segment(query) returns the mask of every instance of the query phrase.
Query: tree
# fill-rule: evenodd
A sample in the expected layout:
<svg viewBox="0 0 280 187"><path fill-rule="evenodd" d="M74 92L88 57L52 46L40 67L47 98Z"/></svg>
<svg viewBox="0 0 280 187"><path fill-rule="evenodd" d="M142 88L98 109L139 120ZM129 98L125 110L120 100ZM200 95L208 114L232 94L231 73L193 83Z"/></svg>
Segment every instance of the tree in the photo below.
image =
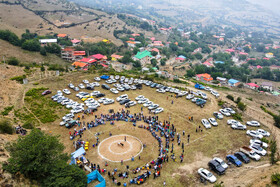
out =
<svg viewBox="0 0 280 187"><path fill-rule="evenodd" d="M197 53L194 55L196 59L201 60L203 57L201 53Z"/></svg>
<svg viewBox="0 0 280 187"><path fill-rule="evenodd" d="M250 53L250 48L247 46L243 48L246 53Z"/></svg>
<svg viewBox="0 0 280 187"><path fill-rule="evenodd" d="M240 60L244 60L248 57L245 55L239 55L239 58Z"/></svg>
<svg viewBox="0 0 280 187"><path fill-rule="evenodd" d="M133 54L135 55L139 52L139 48L138 47L134 47L133 50Z"/></svg>
<svg viewBox="0 0 280 187"><path fill-rule="evenodd" d="M23 43L21 47L23 47L21 48L29 51L40 51L40 44L38 40L36 39L30 39L32 40L27 40Z"/></svg>
<svg viewBox="0 0 280 187"><path fill-rule="evenodd" d="M137 61L133 62L133 67L137 68L141 68L141 63L138 59Z"/></svg>
<svg viewBox="0 0 280 187"><path fill-rule="evenodd" d="M43 72L45 71L45 67L42 65L40 69L41 69L42 73Z"/></svg>
<svg viewBox="0 0 280 187"><path fill-rule="evenodd" d="M152 56L156 56L158 53L159 52L153 51L151 53Z"/></svg>
<svg viewBox="0 0 280 187"><path fill-rule="evenodd" d="M173 43L172 42L169 46L172 51L177 51L178 50L178 46L175 44Z"/></svg>
<svg viewBox="0 0 280 187"><path fill-rule="evenodd" d="M270 161L271 165L277 164L275 163L279 160L276 158L277 148L277 143L274 138L271 142L270 149L271 150L270 157Z"/></svg>
<svg viewBox="0 0 280 187"><path fill-rule="evenodd" d="M41 131L37 129L33 129L30 134L24 137L20 137L14 142L9 145L7 149L10 153L10 157L6 166L4 164L4 168L11 173L15 173L19 172L28 178L38 180L42 180L49 176L54 166L60 161L64 161L65 163L68 159L67 154L63 153L64 145L60 143L58 137L54 136L47 135Z"/></svg>
<svg viewBox="0 0 280 187"><path fill-rule="evenodd" d="M151 63L154 68L157 64L157 60L155 59L151 59Z"/></svg>
<svg viewBox="0 0 280 187"><path fill-rule="evenodd" d="M49 53L60 54L61 50L61 48L58 44L52 43L51 45L47 44L49 45L45 46L46 51Z"/></svg>
<svg viewBox="0 0 280 187"><path fill-rule="evenodd" d="M165 66L166 64L167 59L165 58L161 59L160 62L161 66Z"/></svg>
<svg viewBox="0 0 280 187"><path fill-rule="evenodd" d="M46 49L43 47L41 47L40 50L40 54L44 56L48 55L47 54Z"/></svg>
<svg viewBox="0 0 280 187"><path fill-rule="evenodd" d="M185 76L188 77L194 77L195 76L195 72L191 69L189 70L187 70L187 72Z"/></svg>
<svg viewBox="0 0 280 187"><path fill-rule="evenodd" d="M4 133L2 134L6 133L9 134L13 134L15 130L13 126L11 125L10 121L6 120L1 120L0 123L0 133Z"/></svg>

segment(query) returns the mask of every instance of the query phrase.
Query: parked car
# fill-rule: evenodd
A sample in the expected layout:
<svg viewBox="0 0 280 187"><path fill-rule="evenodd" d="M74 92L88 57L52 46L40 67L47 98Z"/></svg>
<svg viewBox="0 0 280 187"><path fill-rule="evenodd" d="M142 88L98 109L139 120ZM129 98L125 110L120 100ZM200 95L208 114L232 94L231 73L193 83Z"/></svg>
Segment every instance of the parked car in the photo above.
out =
<svg viewBox="0 0 280 187"><path fill-rule="evenodd" d="M140 95L136 97L135 100L137 101L141 99L142 99L146 98L142 95Z"/></svg>
<svg viewBox="0 0 280 187"><path fill-rule="evenodd" d="M251 144L249 147L252 149L258 154L262 156L265 156L267 152L267 151L260 146L256 144Z"/></svg>
<svg viewBox="0 0 280 187"><path fill-rule="evenodd" d="M155 108L157 109L150 111L153 113L157 114L163 112L165 110L163 108L159 107L160 108Z"/></svg>
<svg viewBox="0 0 280 187"><path fill-rule="evenodd" d="M212 183L216 182L217 179L216 178L211 172L203 168L199 168L201 169L198 169L198 174L203 178Z"/></svg>
<svg viewBox="0 0 280 187"><path fill-rule="evenodd" d="M250 126L257 127L261 126L260 125L260 123L256 121L248 121L246 124Z"/></svg>
<svg viewBox="0 0 280 187"><path fill-rule="evenodd" d="M221 164L214 160L210 160L212 161L209 161L208 166L211 170L215 172L219 175L221 175L225 173L225 169L221 166Z"/></svg>
<svg viewBox="0 0 280 187"><path fill-rule="evenodd" d="M80 88L76 87L75 86L74 91L79 91L79 89Z"/></svg>
<svg viewBox="0 0 280 187"><path fill-rule="evenodd" d="M98 102L101 103L102 103L106 100L108 99L103 97L99 99Z"/></svg>
<svg viewBox="0 0 280 187"><path fill-rule="evenodd" d="M231 127L233 129L242 130L246 130L247 127L245 127L247 126L240 123L234 123L236 124L232 124Z"/></svg>
<svg viewBox="0 0 280 187"><path fill-rule="evenodd" d="M213 90L211 90L211 94L215 96L215 97L219 97L220 96L219 93Z"/></svg>
<svg viewBox="0 0 280 187"><path fill-rule="evenodd" d="M68 122L65 124L66 129L67 128L70 128L76 125L77 123L77 121L76 120L72 120Z"/></svg>
<svg viewBox="0 0 280 187"><path fill-rule="evenodd" d="M105 99L107 100L103 101L103 104L106 105L114 103L114 100L112 99Z"/></svg>
<svg viewBox="0 0 280 187"><path fill-rule="evenodd" d="M104 84L102 84L102 88L108 90L110 90L110 87L108 85Z"/></svg>
<svg viewBox="0 0 280 187"><path fill-rule="evenodd" d="M81 84L79 84L79 86L81 89L85 89L86 88L85 85Z"/></svg>
<svg viewBox="0 0 280 187"><path fill-rule="evenodd" d="M121 100L120 103L122 105L123 105L129 102L131 100L129 99L123 99L125 100Z"/></svg>
<svg viewBox="0 0 280 187"><path fill-rule="evenodd" d="M130 102L126 103L126 105L133 106L137 104L135 101L128 101Z"/></svg>
<svg viewBox="0 0 280 187"><path fill-rule="evenodd" d="M259 138L259 139L263 138L263 135L259 134L257 131L251 130L247 130L246 134L255 138Z"/></svg>
<svg viewBox="0 0 280 187"><path fill-rule="evenodd" d="M145 107L148 107L154 104L152 101L148 101L142 105Z"/></svg>
<svg viewBox="0 0 280 187"><path fill-rule="evenodd" d="M244 146L240 148L241 153L242 152L252 159L256 160L256 161L260 160L261 156L260 158L260 155L259 155L252 149L246 146Z"/></svg>
<svg viewBox="0 0 280 187"><path fill-rule="evenodd" d="M234 156L235 156L241 161L244 163L246 163L246 164L250 162L250 160L244 153L240 152L236 152L235 154L234 152Z"/></svg>
<svg viewBox="0 0 280 187"><path fill-rule="evenodd" d="M47 95L53 93L49 90L46 90L42 92L42 95Z"/></svg>
<svg viewBox="0 0 280 187"><path fill-rule="evenodd" d="M186 97L187 100L190 100L194 98L194 95L192 94L188 94Z"/></svg>
<svg viewBox="0 0 280 187"><path fill-rule="evenodd" d="M68 95L72 93L67 89L64 89L63 92Z"/></svg>
<svg viewBox="0 0 280 187"><path fill-rule="evenodd" d="M220 109L220 111L219 109L220 113L223 113L221 114L228 117L231 116L231 113L228 111L224 109Z"/></svg>
<svg viewBox="0 0 280 187"><path fill-rule="evenodd" d="M123 100L125 99L128 99L128 95L127 94L123 94L125 95L122 95L116 98L118 99L116 99L118 102Z"/></svg>
<svg viewBox="0 0 280 187"><path fill-rule="evenodd" d="M242 166L242 162L235 157L234 155L227 155L226 158L228 161L235 165L239 167Z"/></svg>
<svg viewBox="0 0 280 187"><path fill-rule="evenodd" d="M90 83L89 82L88 80L83 80L82 82L86 84Z"/></svg>
<svg viewBox="0 0 280 187"><path fill-rule="evenodd" d="M218 124L216 120L214 119L216 118L210 118L208 119L210 123L214 126L218 126Z"/></svg>
<svg viewBox="0 0 280 187"><path fill-rule="evenodd" d="M215 157L212 159L217 162L225 169L229 168L228 167L228 166L221 158Z"/></svg>
<svg viewBox="0 0 280 187"><path fill-rule="evenodd" d="M262 135L266 137L269 137L270 135L270 133L262 129L257 129L257 132Z"/></svg>
<svg viewBox="0 0 280 187"><path fill-rule="evenodd" d="M258 139L251 139L250 142L250 144L255 144L260 146L266 149L267 147L268 149L268 144Z"/></svg>
<svg viewBox="0 0 280 187"><path fill-rule="evenodd" d="M95 77L94 80L96 81L100 81L101 80L100 77Z"/></svg>
<svg viewBox="0 0 280 187"><path fill-rule="evenodd" d="M119 92L117 89L113 88L111 88L110 91L115 94L118 94Z"/></svg>
<svg viewBox="0 0 280 187"><path fill-rule="evenodd" d="M106 95L102 93L100 93L96 95L96 98L104 97Z"/></svg>
<svg viewBox="0 0 280 187"><path fill-rule="evenodd" d="M203 124L206 129L210 129L211 127L211 126L207 119L202 119L201 122Z"/></svg>
<svg viewBox="0 0 280 187"><path fill-rule="evenodd" d="M148 101L150 101L146 98L145 98L138 100L138 104L143 104L147 102Z"/></svg>
<svg viewBox="0 0 280 187"><path fill-rule="evenodd" d="M214 112L213 115L218 119L222 120L223 118L223 117L222 113L218 112Z"/></svg>
<svg viewBox="0 0 280 187"><path fill-rule="evenodd" d="M149 110L153 110L159 107L159 105L157 104L152 104L154 105L150 105L148 108Z"/></svg>
<svg viewBox="0 0 280 187"><path fill-rule="evenodd" d="M228 111L230 114L235 114L236 112L231 108L225 108L224 110Z"/></svg>
<svg viewBox="0 0 280 187"><path fill-rule="evenodd" d="M75 87L71 82L69 85L68 83L68 87L72 89Z"/></svg>

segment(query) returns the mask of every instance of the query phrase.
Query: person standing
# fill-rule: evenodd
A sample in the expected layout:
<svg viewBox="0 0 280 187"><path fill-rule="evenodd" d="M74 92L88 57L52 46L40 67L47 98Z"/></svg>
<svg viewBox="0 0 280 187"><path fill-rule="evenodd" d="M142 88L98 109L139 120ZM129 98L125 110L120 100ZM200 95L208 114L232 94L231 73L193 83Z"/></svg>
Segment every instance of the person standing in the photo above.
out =
<svg viewBox="0 0 280 187"><path fill-rule="evenodd" d="M124 138L124 141L126 141L126 135Z"/></svg>
<svg viewBox="0 0 280 187"><path fill-rule="evenodd" d="M188 134L188 144L190 139L190 134Z"/></svg>

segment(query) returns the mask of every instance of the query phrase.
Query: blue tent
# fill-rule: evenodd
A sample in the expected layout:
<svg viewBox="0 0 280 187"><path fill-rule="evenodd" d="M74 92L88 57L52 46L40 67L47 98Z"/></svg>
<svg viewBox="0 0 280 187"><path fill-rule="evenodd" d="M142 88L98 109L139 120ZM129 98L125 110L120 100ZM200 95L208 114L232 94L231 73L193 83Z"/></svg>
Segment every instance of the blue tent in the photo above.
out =
<svg viewBox="0 0 280 187"><path fill-rule="evenodd" d="M109 76L107 75L102 75L100 78L104 80L108 80L109 78Z"/></svg>
<svg viewBox="0 0 280 187"><path fill-rule="evenodd" d="M186 57L182 55L181 55L177 57L182 58L186 59Z"/></svg>
<svg viewBox="0 0 280 187"><path fill-rule="evenodd" d="M95 180L97 179L100 183L94 187L106 187L106 182L105 180L100 173L96 170L94 170L94 171L88 174L87 177L87 182L88 184L94 180Z"/></svg>
<svg viewBox="0 0 280 187"><path fill-rule="evenodd" d="M75 164L76 164L76 158L86 153L83 147L80 148L74 152L72 153L71 154L71 161L70 165Z"/></svg>

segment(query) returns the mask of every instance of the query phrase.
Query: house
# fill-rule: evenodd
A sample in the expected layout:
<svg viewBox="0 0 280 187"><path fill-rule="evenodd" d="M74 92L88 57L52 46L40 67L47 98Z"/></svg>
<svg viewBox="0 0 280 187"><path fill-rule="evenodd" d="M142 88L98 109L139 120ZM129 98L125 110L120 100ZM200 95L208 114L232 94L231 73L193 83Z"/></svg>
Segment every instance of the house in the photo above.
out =
<svg viewBox="0 0 280 187"><path fill-rule="evenodd" d="M82 68L82 69L88 66L88 64L86 63L81 62L77 61L76 61L71 65L74 66L76 68Z"/></svg>
<svg viewBox="0 0 280 187"><path fill-rule="evenodd" d="M144 50L146 51L140 52L138 52L133 58L133 60L140 60L141 64L144 65L148 63L150 63L150 61L153 56L152 56L150 51Z"/></svg>
<svg viewBox="0 0 280 187"><path fill-rule="evenodd" d="M105 56L101 54L97 54L89 56L89 58L92 58L98 60L102 60L107 56Z"/></svg>
<svg viewBox="0 0 280 187"><path fill-rule="evenodd" d="M159 53L159 49L155 48L154 48L150 51L154 51L158 53Z"/></svg>
<svg viewBox="0 0 280 187"><path fill-rule="evenodd" d="M196 79L202 81L207 81L208 82L213 80L213 79L210 74L206 73L202 74L198 74L196 75Z"/></svg>
<svg viewBox="0 0 280 187"><path fill-rule="evenodd" d="M126 41L128 45L128 46L133 48L136 47L136 42L134 41Z"/></svg>
<svg viewBox="0 0 280 187"><path fill-rule="evenodd" d="M90 58L84 58L80 60L80 62L87 63L87 64L91 64L97 61L97 60Z"/></svg>
<svg viewBox="0 0 280 187"><path fill-rule="evenodd" d="M66 34L59 34L58 33L57 38L65 38L69 36Z"/></svg>
<svg viewBox="0 0 280 187"><path fill-rule="evenodd" d="M272 91L273 89L273 84L270 82L262 82L261 85L262 88L267 90Z"/></svg>
<svg viewBox="0 0 280 187"><path fill-rule="evenodd" d="M222 77L217 77L216 80L223 84L226 84L227 79Z"/></svg>
<svg viewBox="0 0 280 187"><path fill-rule="evenodd" d="M48 44L57 43L57 39L40 39L39 41L42 46L44 46Z"/></svg>
<svg viewBox="0 0 280 187"><path fill-rule="evenodd" d="M236 51L233 49L226 49L225 51L231 53Z"/></svg>
<svg viewBox="0 0 280 187"><path fill-rule="evenodd" d="M242 52L240 52L239 55L243 55L248 56L248 53Z"/></svg>
<svg viewBox="0 0 280 187"><path fill-rule="evenodd" d="M263 69L263 67L259 65L258 64L256 68L259 69Z"/></svg>
<svg viewBox="0 0 280 187"><path fill-rule="evenodd" d="M140 34L131 34L133 37L140 36Z"/></svg>
<svg viewBox="0 0 280 187"><path fill-rule="evenodd" d="M247 87L251 89L255 89L255 90L259 88L260 86L254 83L247 83L246 86Z"/></svg>
<svg viewBox="0 0 280 187"><path fill-rule="evenodd" d="M185 58L177 57L175 60L179 62L184 62L185 60Z"/></svg>
<svg viewBox="0 0 280 187"><path fill-rule="evenodd" d="M269 65L270 70L280 70L280 66L275 65L271 65L270 67Z"/></svg>
<svg viewBox="0 0 280 187"><path fill-rule="evenodd" d="M82 40L75 39L71 40L71 41L73 45L74 46L78 45L82 42L80 41Z"/></svg>
<svg viewBox="0 0 280 187"><path fill-rule="evenodd" d="M239 85L240 83L240 81L233 79L229 79L228 81L228 85L231 86L235 87Z"/></svg>
<svg viewBox="0 0 280 187"><path fill-rule="evenodd" d="M226 62L220 61L216 61L213 63L218 64L224 64Z"/></svg>
<svg viewBox="0 0 280 187"><path fill-rule="evenodd" d="M72 61L76 61L81 59L86 55L85 51L74 51L76 50L72 47L67 47L61 50L61 58L64 59Z"/></svg>
<svg viewBox="0 0 280 187"><path fill-rule="evenodd" d="M207 61L206 61L202 64L205 65L207 67L214 67L214 65Z"/></svg>
<svg viewBox="0 0 280 187"><path fill-rule="evenodd" d="M112 61L117 61L122 58L124 57L119 55L113 54L111 55Z"/></svg>
<svg viewBox="0 0 280 187"><path fill-rule="evenodd" d="M268 58L273 58L274 56L274 54L272 53L267 53L264 55Z"/></svg>

